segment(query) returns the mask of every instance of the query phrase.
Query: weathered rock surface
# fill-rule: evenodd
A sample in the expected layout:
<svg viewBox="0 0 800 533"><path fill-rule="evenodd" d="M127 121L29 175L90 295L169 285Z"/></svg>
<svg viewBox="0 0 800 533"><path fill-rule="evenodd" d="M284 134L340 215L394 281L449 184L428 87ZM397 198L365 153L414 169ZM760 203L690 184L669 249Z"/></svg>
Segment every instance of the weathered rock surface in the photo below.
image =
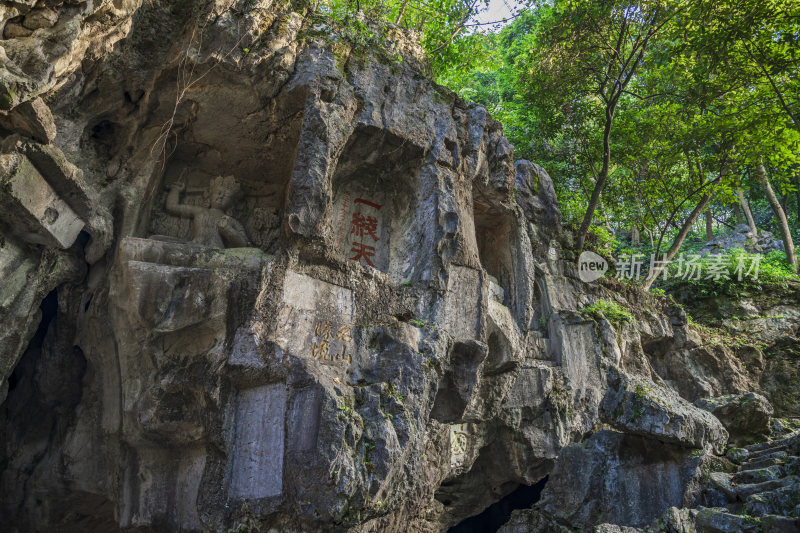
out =
<svg viewBox="0 0 800 533"><path fill-rule="evenodd" d="M50 110L40 97L36 99L22 103L6 114L0 114L0 128L19 132L23 135L42 143L47 144L53 141L57 132L53 117Z"/></svg>
<svg viewBox="0 0 800 533"><path fill-rule="evenodd" d="M600 431L583 443L569 445L562 450L540 500L532 512L541 516L526 519L530 523L568 524L573 528L588 530L594 525L605 523L626 527L643 527L662 516L670 507L689 507L696 504L699 496L704 458L684 448L666 445L638 436L608 431ZM500 531L515 531L514 527L508 526Z"/></svg>
<svg viewBox="0 0 800 533"><path fill-rule="evenodd" d="M689 294L678 295L692 315L700 322L719 326L722 331L737 342L731 344L737 359L741 361L749 374L758 382L758 391L766 397L775 410L775 416L786 417L800 416L800 318L800 283L788 282L785 288L778 290L745 289L734 296L723 294L708 299L698 299ZM715 393L707 393L691 399L719 396Z"/></svg>
<svg viewBox="0 0 800 533"><path fill-rule="evenodd" d="M535 163L516 160L499 124L480 106L467 104L429 80L420 47L393 27L383 49L362 49L343 39L302 6L250 0L216 0L208 3L105 1L1 4L5 40L0 41L0 166L0 275L0 432L0 529L11 531L229 531L442 531L549 474L551 494L570 491L562 519L611 531L644 524L672 506L685 506L697 493L701 448L721 450L726 434L714 417L684 401L756 390L742 363L725 347L710 347L674 303L611 284L586 284L579 280L550 177ZM580 311L602 297L630 307L636 319L616 324ZM619 383L651 387L641 420L636 401ZM607 419L623 433L602 430Z"/></svg>
<svg viewBox="0 0 800 533"><path fill-rule="evenodd" d="M722 453L729 435L718 419L684 400L674 391L643 378L625 376L615 371L609 371L608 389L600 406L600 416L602 420L621 431L691 448L712 450L717 453Z"/></svg>
<svg viewBox="0 0 800 533"><path fill-rule="evenodd" d="M635 439L652 446L652 441L610 433L618 437L610 439L601 430L581 445L572 444L564 449L550 477L556 482L549 482L540 500L532 509L514 512L509 522L500 529L504 532L541 531L560 532L579 530L650 533L727 533L795 531L800 519L797 503L799 493L796 458L788 454L797 453L800 433L748 446L747 451L753 455L753 459L744 459L739 466L710 455L687 454L674 447L678 454L669 456L636 453L636 447L619 456L620 447L602 448L597 444ZM758 474L761 462L779 456L787 460L777 461L767 477ZM684 475L691 475L689 482L675 483L675 478L670 481L680 463L681 453L684 458ZM647 466L640 468L649 475L638 478L629 471L637 464L636 457L646 457ZM770 478L759 483L747 483L753 476ZM671 506L660 514L662 508L682 499L683 507ZM615 490L627 491L624 497L610 496ZM672 493L675 487L683 487L686 493Z"/></svg>
<svg viewBox="0 0 800 533"><path fill-rule="evenodd" d="M766 398L756 393L751 392L741 395L732 395L698 400L695 405L711 413L720 420L730 434L730 439L733 444L741 444L760 440L768 436L770 432L770 420L774 412L773 408Z"/></svg>

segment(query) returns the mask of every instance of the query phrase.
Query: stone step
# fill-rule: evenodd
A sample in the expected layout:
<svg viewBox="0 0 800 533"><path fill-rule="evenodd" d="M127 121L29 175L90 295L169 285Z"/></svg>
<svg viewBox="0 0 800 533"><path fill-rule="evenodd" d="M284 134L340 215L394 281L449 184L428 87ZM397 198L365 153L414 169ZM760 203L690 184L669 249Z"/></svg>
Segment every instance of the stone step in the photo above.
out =
<svg viewBox="0 0 800 533"><path fill-rule="evenodd" d="M701 508L698 513L695 519L695 525L698 533L726 533L731 532L752 533L761 532L761 527L760 520L747 516L743 516L731 513L725 508Z"/></svg>
<svg viewBox="0 0 800 533"><path fill-rule="evenodd" d="M732 487L732 489L735 493L738 500L745 501L750 496L754 494L775 490L785 486L791 485L797 483L800 479L796 476L790 476L782 478L758 483L740 484Z"/></svg>
<svg viewBox="0 0 800 533"><path fill-rule="evenodd" d="M748 460L751 461L765 457L770 456L777 453L784 452L788 452L787 446L776 446L774 447L766 448L762 450L751 452L748 457Z"/></svg>
<svg viewBox="0 0 800 533"><path fill-rule="evenodd" d="M785 473L782 465L775 464L767 467L752 469L748 470L744 470L734 475L731 480L735 484L761 483L767 481L778 479L784 477Z"/></svg>
<svg viewBox="0 0 800 533"><path fill-rule="evenodd" d="M800 442L800 431L796 431L788 436L775 440L746 446L743 448L750 453L750 458L764 455L773 451L786 450L784 449L797 447Z"/></svg>
<svg viewBox="0 0 800 533"><path fill-rule="evenodd" d="M723 494L729 502L736 501L738 495L736 486L735 488L731 482L732 474L721 472L711 472L708 476L707 481L710 488L715 489Z"/></svg>
<svg viewBox="0 0 800 533"><path fill-rule="evenodd" d="M771 515L765 515L762 519L762 523L763 533L797 533L800 529L800 518L795 518L783 516Z"/></svg>
<svg viewBox="0 0 800 533"><path fill-rule="evenodd" d="M796 481L780 488L751 495L747 499L745 506L746 513L753 516L763 516L769 514L786 516L796 513L800 510L800 481Z"/></svg>
<svg viewBox="0 0 800 533"><path fill-rule="evenodd" d="M732 448L728 449L725 455L729 460L736 464L740 465L745 463L749 458L749 452L743 448Z"/></svg>
<svg viewBox="0 0 800 533"><path fill-rule="evenodd" d="M741 471L751 470L768 467L770 466L784 463L787 457L789 457L787 451L778 451L759 458L751 460L741 466Z"/></svg>

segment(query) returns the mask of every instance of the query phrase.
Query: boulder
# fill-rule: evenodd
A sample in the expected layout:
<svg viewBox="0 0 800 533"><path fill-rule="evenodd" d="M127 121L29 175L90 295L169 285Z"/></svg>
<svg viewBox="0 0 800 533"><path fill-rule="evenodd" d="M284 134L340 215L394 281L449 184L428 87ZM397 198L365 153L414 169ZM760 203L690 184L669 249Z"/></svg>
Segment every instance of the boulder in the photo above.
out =
<svg viewBox="0 0 800 533"><path fill-rule="evenodd" d="M26 14L23 21L23 26L31 30L35 30L45 28L52 28L58 20L58 12L52 9L46 8L36 8Z"/></svg>
<svg viewBox="0 0 800 533"><path fill-rule="evenodd" d="M586 530L599 523L630 527L644 527L660 517L670 508L691 505L699 494L699 483L710 457L696 454L684 447L664 444L644 437L605 430L601 430L581 444L571 444L562 450L540 500L530 513L544 515L535 520L548 520Z"/></svg>
<svg viewBox="0 0 800 533"><path fill-rule="evenodd" d="M734 447L726 450L726 457L733 462L737 464L743 464L747 461L749 457L749 453L747 449Z"/></svg>
<svg viewBox="0 0 800 533"><path fill-rule="evenodd" d="M743 249L750 253L765 253L772 250L783 250L783 243L781 239L775 237L771 232L764 230L759 230L757 234L752 233L748 225L744 224L740 224L734 229L718 236L714 239L706 243L699 252L700 255L715 254L723 253L732 249Z"/></svg>
<svg viewBox="0 0 800 533"><path fill-rule="evenodd" d="M0 197L1 217L14 235L28 242L65 249L69 248L76 240L85 223L51 186L26 157L20 154L2 154L0 158L0 171L2 175L0 186L6 193Z"/></svg>
<svg viewBox="0 0 800 533"><path fill-rule="evenodd" d="M3 30L3 35L4 39L13 39L22 38L30 36L33 32L32 30L27 28L21 24L17 22L7 22Z"/></svg>
<svg viewBox="0 0 800 533"><path fill-rule="evenodd" d="M645 378L624 375L611 369L608 373L608 388L600 406L600 416L602 420L620 431L690 448L711 450L720 455L723 451L729 435L720 422L711 414L694 406L682 398L674 391Z"/></svg>
<svg viewBox="0 0 800 533"><path fill-rule="evenodd" d="M673 507L668 509L657 523L655 527L648 528L648 532L655 530L659 532L670 533L697 533L695 526L695 518L697 514L697 510Z"/></svg>
<svg viewBox="0 0 800 533"><path fill-rule="evenodd" d="M773 407L766 398L759 394L753 392L749 392L744 394L723 396L698 400L695 405L711 413L722 422L729 433L731 442L735 444L749 443L763 439L770 434L770 418L774 412Z"/></svg>

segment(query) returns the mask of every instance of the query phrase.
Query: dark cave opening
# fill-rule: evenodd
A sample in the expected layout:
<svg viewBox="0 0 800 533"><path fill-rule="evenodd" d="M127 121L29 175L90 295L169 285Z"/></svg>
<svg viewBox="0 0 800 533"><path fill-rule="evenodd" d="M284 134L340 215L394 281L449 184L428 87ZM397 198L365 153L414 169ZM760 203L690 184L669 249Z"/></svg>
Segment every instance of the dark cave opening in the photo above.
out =
<svg viewBox="0 0 800 533"><path fill-rule="evenodd" d="M447 533L482 533L495 532L510 519L512 512L517 509L528 509L538 501L548 478L546 477L532 485L521 485L508 495L491 505L479 514L468 518L449 529Z"/></svg>
<svg viewBox="0 0 800 533"><path fill-rule="evenodd" d="M58 307L58 298L57 289L54 289L44 298L40 306L42 314L40 322L35 333L31 339L25 353L26 354L33 349L40 349L48 330L50 324L56 315ZM7 380L9 385L8 392L9 396L16 387L22 377L21 374L25 372L24 366L18 364Z"/></svg>
<svg viewBox="0 0 800 533"><path fill-rule="evenodd" d="M36 332L31 340L31 344L36 343L40 347L47 333L50 324L56 315L58 308L58 296L57 289L54 289L45 297L40 305L40 308L42 312L41 320Z"/></svg>

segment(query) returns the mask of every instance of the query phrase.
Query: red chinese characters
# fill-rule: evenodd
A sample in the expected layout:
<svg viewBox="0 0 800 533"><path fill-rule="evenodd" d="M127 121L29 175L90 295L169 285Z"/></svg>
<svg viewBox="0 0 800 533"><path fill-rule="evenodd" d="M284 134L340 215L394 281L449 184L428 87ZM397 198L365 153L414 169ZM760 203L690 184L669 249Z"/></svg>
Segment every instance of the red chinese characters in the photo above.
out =
<svg viewBox="0 0 800 533"><path fill-rule="evenodd" d="M376 242L380 240L378 236L378 219L374 216L357 211L353 213L350 234L360 240L352 242L351 253L355 254L349 259L358 262L363 258L367 265L376 268L371 258L375 256L375 246L370 244L370 238L372 243ZM353 203L362 205L378 211L383 206L362 198L356 198Z"/></svg>

